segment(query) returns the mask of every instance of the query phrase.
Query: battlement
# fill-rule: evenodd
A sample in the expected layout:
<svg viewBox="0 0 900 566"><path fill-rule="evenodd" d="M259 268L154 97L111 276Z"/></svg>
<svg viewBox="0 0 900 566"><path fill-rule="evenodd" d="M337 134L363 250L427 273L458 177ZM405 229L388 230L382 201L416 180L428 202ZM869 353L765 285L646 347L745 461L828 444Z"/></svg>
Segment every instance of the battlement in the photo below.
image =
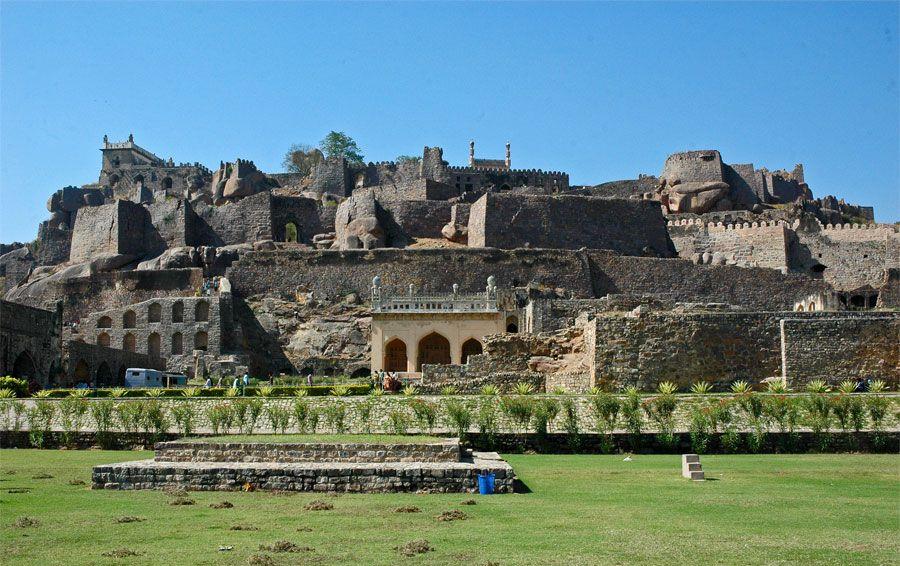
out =
<svg viewBox="0 0 900 566"><path fill-rule="evenodd" d="M787 227L787 223L781 220L777 220L747 223L732 223L726 224L722 222L706 222L700 218L688 219L670 221L666 222L668 227L683 226L691 226L704 227L710 230L720 231L737 230L750 230L780 226Z"/></svg>
<svg viewBox="0 0 900 566"><path fill-rule="evenodd" d="M492 173L496 174L513 175L517 174L526 175L544 175L568 178L568 174L560 171L544 171L540 169L512 169L490 168L476 168L465 166L449 166L448 169L451 173L460 172L458 173L477 174Z"/></svg>
<svg viewBox="0 0 900 566"><path fill-rule="evenodd" d="M139 154L157 165L164 165L166 161L149 151L137 145L133 139L133 135L129 135L128 140L123 142L110 142L107 136L104 136L103 140L104 146L101 151L110 150L131 150Z"/></svg>

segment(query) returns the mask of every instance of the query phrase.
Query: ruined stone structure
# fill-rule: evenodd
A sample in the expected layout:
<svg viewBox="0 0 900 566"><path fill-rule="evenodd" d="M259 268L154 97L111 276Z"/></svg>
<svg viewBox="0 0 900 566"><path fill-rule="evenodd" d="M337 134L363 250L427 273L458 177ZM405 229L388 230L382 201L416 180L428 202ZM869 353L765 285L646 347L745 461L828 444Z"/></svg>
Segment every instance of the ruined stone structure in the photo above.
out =
<svg viewBox="0 0 900 566"><path fill-rule="evenodd" d="M0 278L5 295L4 312L35 307L35 324L4 323L4 370L13 373L20 343L53 350L49 357L30 351L38 384L115 381L123 366L161 367L194 375L343 373L361 377L373 369L413 373L427 391L451 384L469 392L482 385L530 381L538 387L582 390L596 384L652 386L655 382L706 380L721 388L736 378L756 382L777 376L799 384L817 378L877 377L897 381L896 310L900 303L900 236L896 225L874 225L872 209L832 197L814 198L800 164L789 171L726 163L718 150L687 151L668 156L660 174L589 186L571 186L566 172L512 168L510 144L503 159L477 159L471 142L468 163L456 167L444 161L442 148L425 146L421 156L368 164L335 157L319 159L308 174L263 172L248 158L223 162L213 171L199 164L176 164L136 145L132 136L125 142L103 141L99 181L55 190L48 201L49 219L40 224L35 242L0 247ZM840 373L825 376L829 358ZM371 286L376 276L384 282L376 295ZM496 294L487 301L486 281Z"/></svg>

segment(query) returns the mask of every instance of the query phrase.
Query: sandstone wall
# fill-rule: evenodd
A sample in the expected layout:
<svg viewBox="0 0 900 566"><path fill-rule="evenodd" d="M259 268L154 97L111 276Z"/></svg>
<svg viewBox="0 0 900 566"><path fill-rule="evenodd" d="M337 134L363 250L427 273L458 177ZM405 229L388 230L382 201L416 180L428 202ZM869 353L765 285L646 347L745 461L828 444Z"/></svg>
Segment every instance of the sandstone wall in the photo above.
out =
<svg viewBox="0 0 900 566"><path fill-rule="evenodd" d="M319 201L303 197L289 197L272 195L271 200L271 214L273 226L273 236L276 241L286 241L285 226L290 222L296 224L298 235L298 242L311 244L313 235L333 230L333 222L329 225L323 225L321 210L323 206Z"/></svg>
<svg viewBox="0 0 900 566"><path fill-rule="evenodd" d="M792 262L800 268L807 269L814 265L819 264L825 267L823 278L838 290L851 291L866 285L878 288L884 278L884 269L900 268L900 235L893 226L880 225L864 226L847 224L834 226L828 225L819 231L797 231L798 245L792 252Z"/></svg>
<svg viewBox="0 0 900 566"><path fill-rule="evenodd" d="M640 201L579 196L534 196L503 194L486 194L471 206L469 224L469 245L473 247L493 247L507 249L522 247L566 249L607 249L629 255L654 255L660 257L672 257L674 248L669 238L659 204L653 201Z"/></svg>
<svg viewBox="0 0 900 566"><path fill-rule="evenodd" d="M90 261L100 255L109 254L120 254L142 256L146 250L145 228L148 223L148 212L143 206L129 201L119 200L111 204L93 207L84 207L79 210L75 221L69 260L74 263Z"/></svg>
<svg viewBox="0 0 900 566"><path fill-rule="evenodd" d="M61 313L0 300L0 376L9 375L22 378L32 378L43 386L51 384L60 368L61 358Z"/></svg>
<svg viewBox="0 0 900 566"><path fill-rule="evenodd" d="M785 269L789 266L788 245L790 231L784 223L767 221L741 224L706 224L698 220L686 224L670 222L668 229L680 257L689 258L694 254L711 253L720 253L729 261L735 262L739 265L750 265L775 269Z"/></svg>
<svg viewBox="0 0 900 566"><path fill-rule="evenodd" d="M452 204L444 200L403 200L399 201L379 201L382 207L405 234L413 238L442 238L441 228L450 221Z"/></svg>
<svg viewBox="0 0 900 566"><path fill-rule="evenodd" d="M166 370L165 361L157 357L152 357L143 353L126 351L119 349L100 346L79 341L67 341L64 347L66 362L65 373L59 385L63 387L73 387L82 381L88 383L92 382L97 386L123 386L125 382L125 373L128 368L138 368Z"/></svg>
<svg viewBox="0 0 900 566"><path fill-rule="evenodd" d="M827 318L799 319L785 319L780 322L784 358L783 376L796 388L814 379L822 379L835 384L846 378L874 378L886 380L894 390L900 382L900 315L873 315L864 318L835 316Z"/></svg>
<svg viewBox="0 0 900 566"><path fill-rule="evenodd" d="M195 210L203 225L203 244L217 246L238 244L273 239L273 223L271 205L271 193L266 191L236 201L227 203L220 206L213 206L200 203L195 203Z"/></svg>

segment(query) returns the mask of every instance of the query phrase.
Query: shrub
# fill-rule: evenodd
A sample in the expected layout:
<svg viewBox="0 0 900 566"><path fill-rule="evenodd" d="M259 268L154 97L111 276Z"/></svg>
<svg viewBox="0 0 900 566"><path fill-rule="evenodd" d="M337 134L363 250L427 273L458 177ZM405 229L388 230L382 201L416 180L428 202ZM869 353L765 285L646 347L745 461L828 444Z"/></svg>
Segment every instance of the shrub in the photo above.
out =
<svg viewBox="0 0 900 566"><path fill-rule="evenodd" d="M13 392L16 397L28 397L28 384L26 380L9 376L2 376L0 379L0 389L7 389Z"/></svg>
<svg viewBox="0 0 900 566"><path fill-rule="evenodd" d="M139 401L129 401L120 403L115 406L115 413L119 423L120 427L126 434L133 435L137 433L141 425L144 408L144 403Z"/></svg>
<svg viewBox="0 0 900 566"><path fill-rule="evenodd" d="M234 412L230 404L226 403L217 403L208 407L206 411L206 416L212 430L213 434L227 433L233 422L234 416Z"/></svg>
<svg viewBox="0 0 900 566"><path fill-rule="evenodd" d="M184 397L200 397L202 390L198 387L187 387L180 391Z"/></svg>
<svg viewBox="0 0 900 566"><path fill-rule="evenodd" d="M112 397L119 398L125 397L128 392L127 388L119 387L118 388L114 388L110 390L110 394Z"/></svg>
<svg viewBox="0 0 900 566"><path fill-rule="evenodd" d="M405 386L402 390L402 394L405 396L413 396L418 394L418 390L415 386L410 384L410 385Z"/></svg>
<svg viewBox="0 0 900 566"><path fill-rule="evenodd" d="M847 379L840 382L837 388L837 392L845 394L851 394L855 392L857 385L855 381Z"/></svg>
<svg viewBox="0 0 900 566"><path fill-rule="evenodd" d="M763 407L764 413L770 421L776 424L781 433L793 433L799 418L799 413L797 405L794 398L781 394L773 394L764 398Z"/></svg>
<svg viewBox="0 0 900 566"><path fill-rule="evenodd" d="M289 425L291 414L288 409L285 408L278 404L270 403L265 408L269 424L273 432L284 434Z"/></svg>
<svg viewBox="0 0 900 566"><path fill-rule="evenodd" d="M52 402L44 401L38 401L26 411L26 415L29 425L29 439L32 445L36 448L43 448L47 437L51 429L53 419L55 412L55 407Z"/></svg>
<svg viewBox="0 0 900 566"><path fill-rule="evenodd" d="M1 390L0 388L0 399L9 399L14 398L16 397L16 393L11 389L6 388L2 388Z"/></svg>
<svg viewBox="0 0 900 566"><path fill-rule="evenodd" d="M531 420L534 408L534 402L532 398L521 396L504 396L500 398L500 407L502 412L516 425L524 432L527 432L527 428Z"/></svg>
<svg viewBox="0 0 900 566"><path fill-rule="evenodd" d="M785 394L790 392L790 388L785 384L783 380L773 381L768 383L767 387L768 393L781 394Z"/></svg>
<svg viewBox="0 0 900 566"><path fill-rule="evenodd" d="M345 385L335 385L331 390L331 395L339 397L347 396L351 394L351 390L349 386Z"/></svg>
<svg viewBox="0 0 900 566"><path fill-rule="evenodd" d="M675 426L674 414L676 406L676 400L674 394L670 393L661 393L660 395L643 403L644 410L647 414L656 424L659 430L658 435L661 444L665 447L671 449L675 447L677 443L677 437L674 432Z"/></svg>
<svg viewBox="0 0 900 566"><path fill-rule="evenodd" d="M731 387L731 391L736 394L743 394L748 393L752 391L752 387L747 381L743 380L739 380L732 383Z"/></svg>
<svg viewBox="0 0 900 566"><path fill-rule="evenodd" d="M240 396L240 389L237 387L231 387L226 390L225 395L228 397L236 397Z"/></svg>
<svg viewBox="0 0 900 566"><path fill-rule="evenodd" d="M807 383L805 388L808 393L816 393L820 394L829 392L830 390L825 381L820 379L812 380Z"/></svg>
<svg viewBox="0 0 900 566"><path fill-rule="evenodd" d="M308 419L311 408L308 401L299 398L294 401L293 408L293 413L298 432L303 433L307 433Z"/></svg>
<svg viewBox="0 0 900 566"><path fill-rule="evenodd" d="M746 389L743 393L739 393L736 397L737 402L745 414L752 430L749 440L749 449L753 452L757 452L761 450L764 444L767 431L764 415L763 402L760 396L750 389Z"/></svg>
<svg viewBox="0 0 900 566"><path fill-rule="evenodd" d="M676 393L678 389L677 385L674 383L669 381L665 381L658 384L657 390L660 394L667 395L672 395Z"/></svg>
<svg viewBox="0 0 900 566"><path fill-rule="evenodd" d="M452 395L456 395L460 392L457 387L452 385L448 385L441 388L440 394L446 396Z"/></svg>
<svg viewBox="0 0 900 566"><path fill-rule="evenodd" d="M567 443L572 451L578 451L581 446L581 437L579 427L578 411L574 400L570 398L562 400L562 409L564 417L563 424L564 429L567 435Z"/></svg>
<svg viewBox="0 0 900 566"><path fill-rule="evenodd" d="M367 434L371 432L371 419L375 404L374 400L370 398L367 398L356 405L355 409L363 426L363 430Z"/></svg>
<svg viewBox="0 0 900 566"><path fill-rule="evenodd" d="M498 431L497 412L497 402L495 397L489 397L480 400L475 416L477 425L480 433L485 439L488 446L493 447L496 440L496 435Z"/></svg>
<svg viewBox="0 0 900 566"><path fill-rule="evenodd" d="M159 400L153 400L145 403L142 419L142 424L148 443L152 443L161 439L168 430L169 423L165 407Z"/></svg>
<svg viewBox="0 0 900 566"><path fill-rule="evenodd" d="M820 450L825 450L827 446L828 440L826 433L831 425L831 411L832 407L825 392L810 392L803 399L803 403L805 410L805 422L811 430ZM816 386L814 389L820 389Z"/></svg>
<svg viewBox="0 0 900 566"><path fill-rule="evenodd" d="M161 388L153 388L149 389L145 392L145 396L152 398L157 398L162 397L165 392L165 390Z"/></svg>
<svg viewBox="0 0 900 566"><path fill-rule="evenodd" d="M303 388L298 388L293 394L297 397L305 397L309 396L309 394L307 390Z"/></svg>
<svg viewBox="0 0 900 566"><path fill-rule="evenodd" d="M603 453L611 453L613 448L612 439L612 434L615 429L621 405L619 399L613 395L607 392L598 390L597 393L590 395L589 407L595 423L596 428L600 436L600 448Z"/></svg>
<svg viewBox="0 0 900 566"><path fill-rule="evenodd" d="M706 453L708 448L711 428L710 411L710 407L697 404L690 406L690 420L689 427L692 449L695 453L700 454Z"/></svg>
<svg viewBox="0 0 900 566"><path fill-rule="evenodd" d="M640 446L640 437L643 425L641 409L641 400L639 391L634 387L628 387L625 392L625 397L621 404L622 417L624 421L625 427L629 434L629 438L631 446L631 450L636 452Z"/></svg>
<svg viewBox="0 0 900 566"><path fill-rule="evenodd" d="M346 405L342 402L335 402L326 406L323 411L325 418L327 424L332 431L338 434L343 434L346 429L345 419L346 417Z"/></svg>
<svg viewBox="0 0 900 566"><path fill-rule="evenodd" d="M552 389L551 393L554 395L565 395L569 392L563 387L561 386L557 386Z"/></svg>
<svg viewBox="0 0 900 566"><path fill-rule="evenodd" d="M180 434L185 437L191 436L194 430L194 425L197 415L196 406L192 403L178 403L171 408L172 416Z"/></svg>
<svg viewBox="0 0 900 566"><path fill-rule="evenodd" d="M42 391L38 391L32 396L39 399L47 399L52 397L53 395L53 391L49 390L40 390Z"/></svg>
<svg viewBox="0 0 900 566"><path fill-rule="evenodd" d="M59 402L58 407L62 432L63 443L67 446L72 446L77 435L80 431L83 419L88 409L88 400L78 397L68 397Z"/></svg>
<svg viewBox="0 0 900 566"><path fill-rule="evenodd" d="M700 395L709 394L712 390L712 386L709 382L703 381L693 382L690 388L690 392L694 394Z"/></svg>
<svg viewBox="0 0 900 566"><path fill-rule="evenodd" d="M431 435L437 420L437 407L434 403L421 399L411 399L408 404L412 410L419 428L422 431L426 431Z"/></svg>
<svg viewBox="0 0 900 566"><path fill-rule="evenodd" d="M109 431L112 429L115 411L115 405L113 401L108 399L104 399L90 403L90 414L94 423L94 427L98 441L102 448L112 448L112 436Z"/></svg>
<svg viewBox="0 0 900 566"><path fill-rule="evenodd" d="M472 415L470 410L460 399L448 398L444 404L444 408L446 415L446 422L449 428L455 432L462 441L471 426Z"/></svg>
<svg viewBox="0 0 900 566"><path fill-rule="evenodd" d="M534 429L539 439L545 437L551 427L553 421L559 413L560 407L559 402L551 398L541 398L536 400L533 406L532 417L532 421Z"/></svg>
<svg viewBox="0 0 900 566"><path fill-rule="evenodd" d="M399 409L391 410L388 415L389 428L393 434L402 435L406 435L410 421L410 417L406 413L406 412Z"/></svg>
<svg viewBox="0 0 900 566"><path fill-rule="evenodd" d="M260 397L272 397L274 394L274 387L270 386L261 386L256 391L256 395Z"/></svg>

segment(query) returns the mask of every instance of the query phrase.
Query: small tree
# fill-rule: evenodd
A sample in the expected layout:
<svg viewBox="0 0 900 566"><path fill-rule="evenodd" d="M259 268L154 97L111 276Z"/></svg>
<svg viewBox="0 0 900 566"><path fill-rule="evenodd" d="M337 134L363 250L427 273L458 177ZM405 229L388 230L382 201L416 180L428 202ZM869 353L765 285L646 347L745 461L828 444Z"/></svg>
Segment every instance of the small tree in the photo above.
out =
<svg viewBox="0 0 900 566"><path fill-rule="evenodd" d="M364 163L364 158L355 140L343 132L330 131L320 143L320 149L328 157L342 157L353 163Z"/></svg>
<svg viewBox="0 0 900 566"><path fill-rule="evenodd" d="M293 144L285 154L282 165L285 171L289 173L298 173L305 176L310 174L313 168L319 163L324 160L324 155L320 149L304 144Z"/></svg>

